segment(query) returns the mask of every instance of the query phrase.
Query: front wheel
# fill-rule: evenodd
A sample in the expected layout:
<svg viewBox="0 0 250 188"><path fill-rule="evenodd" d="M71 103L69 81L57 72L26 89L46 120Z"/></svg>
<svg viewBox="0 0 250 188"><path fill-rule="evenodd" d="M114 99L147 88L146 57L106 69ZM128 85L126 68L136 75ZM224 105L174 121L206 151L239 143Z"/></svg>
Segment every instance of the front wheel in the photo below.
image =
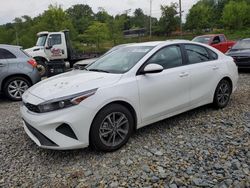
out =
<svg viewBox="0 0 250 188"><path fill-rule="evenodd" d="M132 133L133 128L134 124L133 117L128 109L121 105L117 104L113 104L104 108L98 113L93 122L91 127L90 134L90 143L96 150L107 151L113 151L118 149L124 145L128 140Z"/></svg>
<svg viewBox="0 0 250 188"><path fill-rule="evenodd" d="M26 78L20 77L13 77L9 79L8 79L4 85L4 92L6 96L10 99L14 101L18 101L22 100L22 95L31 85L31 84Z"/></svg>
<svg viewBox="0 0 250 188"><path fill-rule="evenodd" d="M220 81L217 87L214 95L214 99L213 103L216 108L222 108L226 107L230 99L231 93L232 93L232 89L231 85L229 81L225 79L224 79Z"/></svg>

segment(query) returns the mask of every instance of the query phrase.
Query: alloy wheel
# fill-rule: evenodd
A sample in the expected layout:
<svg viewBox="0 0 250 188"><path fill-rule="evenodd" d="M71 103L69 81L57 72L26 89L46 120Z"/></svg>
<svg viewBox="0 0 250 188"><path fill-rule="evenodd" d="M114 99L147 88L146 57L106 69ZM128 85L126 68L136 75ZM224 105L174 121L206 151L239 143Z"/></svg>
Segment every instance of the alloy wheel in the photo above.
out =
<svg viewBox="0 0 250 188"><path fill-rule="evenodd" d="M228 84L226 83L228 82L226 82L222 83L219 87L217 97L218 102L220 105L224 105L229 101L230 95L230 89Z"/></svg>
<svg viewBox="0 0 250 188"><path fill-rule="evenodd" d="M26 81L20 80L13 80L13 81L9 83L8 88L8 92L11 97L17 99L21 99L22 95L29 87L28 83L24 82Z"/></svg>
<svg viewBox="0 0 250 188"><path fill-rule="evenodd" d="M129 123L128 119L125 114L124 114L120 112L114 112L107 115L102 122L100 127L99 130L99 136L103 144L110 147L114 147L120 144L126 139L127 135L129 132Z"/></svg>

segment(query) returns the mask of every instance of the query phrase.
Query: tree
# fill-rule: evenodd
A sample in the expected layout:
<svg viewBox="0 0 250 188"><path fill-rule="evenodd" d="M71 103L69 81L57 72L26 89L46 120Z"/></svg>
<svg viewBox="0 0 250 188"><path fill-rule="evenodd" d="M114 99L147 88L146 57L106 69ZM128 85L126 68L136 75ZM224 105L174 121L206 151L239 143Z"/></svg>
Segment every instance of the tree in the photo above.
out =
<svg viewBox="0 0 250 188"><path fill-rule="evenodd" d="M74 26L78 33L82 33L93 23L94 19L94 14L91 7L87 5L81 4L77 4L66 10L66 12L72 20Z"/></svg>
<svg viewBox="0 0 250 188"><path fill-rule="evenodd" d="M245 26L250 24L250 18L249 14L250 8L250 4L245 1L235 2L237 1L230 1L224 8L222 18L224 25L230 29L241 29Z"/></svg>
<svg viewBox="0 0 250 188"><path fill-rule="evenodd" d="M169 6L165 6L161 5L161 10L162 14L160 19L159 22L159 32L162 34L167 34L168 36L172 33L171 32L175 31L178 27L180 20L180 18L176 15L178 14L177 9L177 4L175 3L173 3Z"/></svg>
<svg viewBox="0 0 250 188"><path fill-rule="evenodd" d="M212 10L211 5L209 5L201 1L200 1L191 8L187 16L186 23L186 28L192 30L201 31L202 29L211 28L212 26Z"/></svg>
<svg viewBox="0 0 250 188"><path fill-rule="evenodd" d="M98 8L99 10L95 15L95 20L100 22L103 23L108 23L112 18L113 20L113 17L107 13L107 12L104 8L100 7Z"/></svg>
<svg viewBox="0 0 250 188"><path fill-rule="evenodd" d="M135 9L133 17L131 17L131 24L133 28L142 28L146 27L146 22L147 16L144 14L142 9L138 8L139 9Z"/></svg>
<svg viewBox="0 0 250 188"><path fill-rule="evenodd" d="M91 42L92 42L96 44L98 51L100 48L100 43L104 40L108 38L108 34L109 32L108 27L106 23L103 23L96 21L92 23L93 24L89 26L85 33L85 34L89 40Z"/></svg>

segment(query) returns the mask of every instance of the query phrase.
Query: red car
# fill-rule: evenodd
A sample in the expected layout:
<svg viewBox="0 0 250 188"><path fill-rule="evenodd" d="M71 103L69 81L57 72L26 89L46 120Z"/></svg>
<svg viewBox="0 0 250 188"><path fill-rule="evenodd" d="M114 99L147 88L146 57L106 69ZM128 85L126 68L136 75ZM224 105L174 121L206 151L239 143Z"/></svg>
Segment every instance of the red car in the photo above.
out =
<svg viewBox="0 0 250 188"><path fill-rule="evenodd" d="M210 45L224 53L225 53L230 49L233 47L236 42L234 41L228 41L226 38L224 34L211 34L207 35L204 35L195 37L192 41L197 42L198 42Z"/></svg>

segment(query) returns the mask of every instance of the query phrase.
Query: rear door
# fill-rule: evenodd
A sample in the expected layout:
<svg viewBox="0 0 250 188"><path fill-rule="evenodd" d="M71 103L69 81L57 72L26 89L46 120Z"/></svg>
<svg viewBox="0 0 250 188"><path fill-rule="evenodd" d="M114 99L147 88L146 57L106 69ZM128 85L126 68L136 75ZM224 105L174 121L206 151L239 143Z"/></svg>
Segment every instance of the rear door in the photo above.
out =
<svg viewBox="0 0 250 188"><path fill-rule="evenodd" d="M218 64L217 58L217 54L213 52L209 49L199 45L191 44L185 44L184 46L186 53L188 64L189 69L188 70L190 73L190 98L191 106L199 104L205 103L210 100L213 95L215 87L217 86L219 78L220 78L219 73L221 66L219 62Z"/></svg>
<svg viewBox="0 0 250 188"><path fill-rule="evenodd" d="M8 62L6 58L4 57L6 57L6 53L8 53L8 51L6 49L0 48L0 87L1 85L1 84L4 78L7 76L8 72Z"/></svg>
<svg viewBox="0 0 250 188"><path fill-rule="evenodd" d="M189 78L189 74L185 65L180 46L176 45L172 45L163 48L157 52L148 60L146 64L158 64L163 66L164 70L160 73L137 75L137 82L139 90L140 101L142 121L147 122L154 121L154 119L158 119L165 116L165 115L170 114L187 107L189 103L189 86L190 82Z"/></svg>

